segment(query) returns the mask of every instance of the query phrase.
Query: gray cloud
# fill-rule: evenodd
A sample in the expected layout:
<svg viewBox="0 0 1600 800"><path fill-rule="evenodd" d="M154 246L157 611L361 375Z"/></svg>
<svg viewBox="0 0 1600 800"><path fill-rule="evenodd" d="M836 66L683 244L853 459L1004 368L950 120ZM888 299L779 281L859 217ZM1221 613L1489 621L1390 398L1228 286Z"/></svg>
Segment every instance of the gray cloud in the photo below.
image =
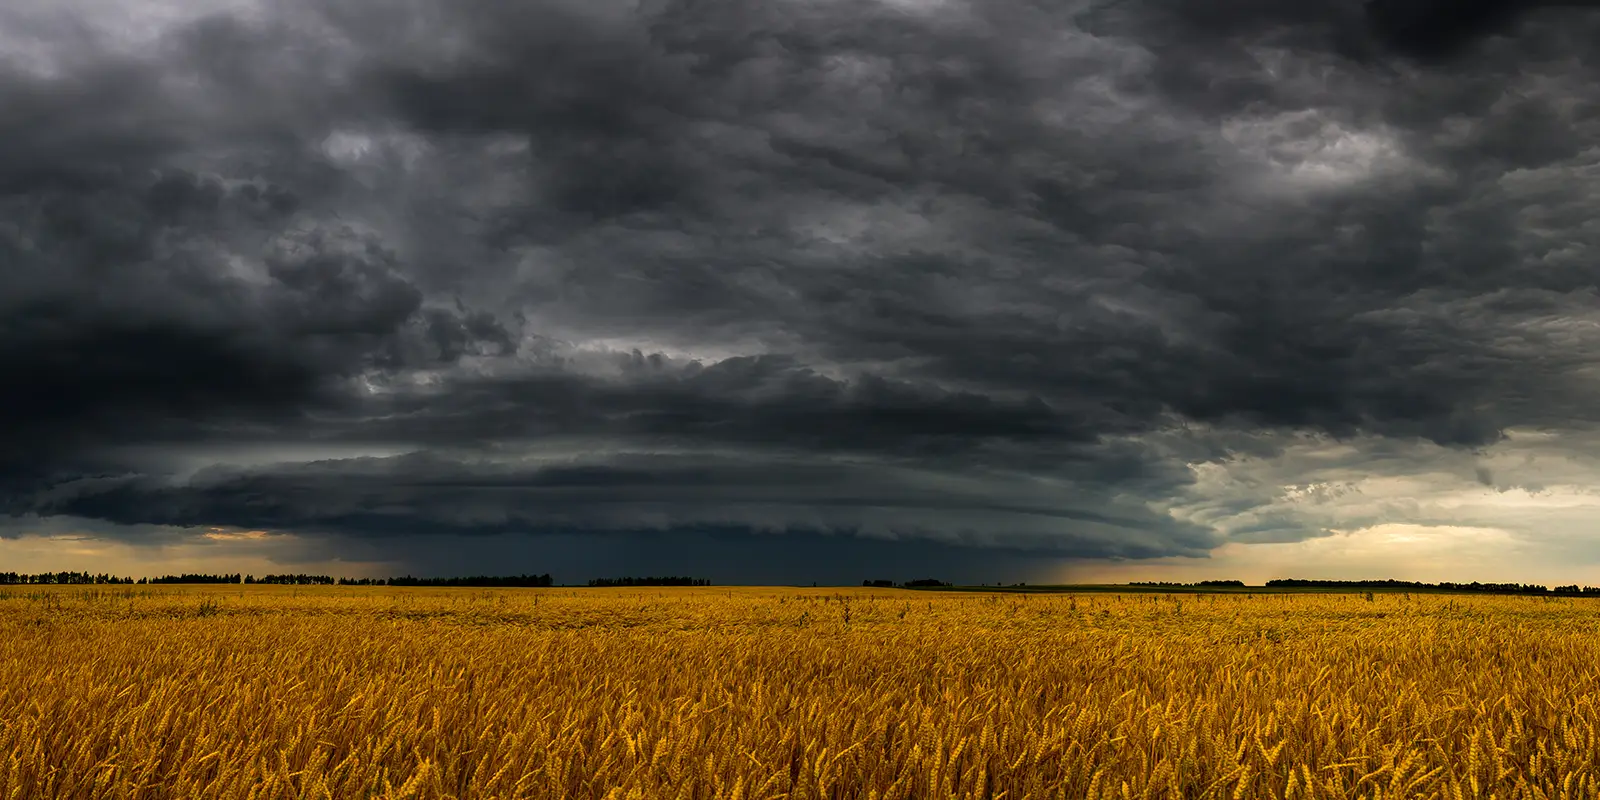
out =
<svg viewBox="0 0 1600 800"><path fill-rule="evenodd" d="M1055 495L1059 488L981 470L958 476L912 468L775 458L764 452L761 457L655 456L544 463L522 459L464 461L423 454L290 465L248 470L213 468L180 483L137 478L90 478L58 485L39 499L41 512L136 524L203 526L224 518L233 526L271 530L309 530L357 536L390 536L444 533L487 535L526 531L665 532L709 530L858 535L879 539L933 539L959 545L1024 546L1065 557L1138 557L1182 552L1197 556L1216 543L1210 532L1163 517L1137 501L1102 498L1092 507L1063 505ZM1073 536L1060 536L1061 525L1071 526Z"/></svg>
<svg viewBox="0 0 1600 800"><path fill-rule="evenodd" d="M744 530L935 539L1105 558L1203 554L1228 534L1170 513L1196 490L1196 471L1299 435L1483 449L1514 427L1586 429L1593 415L1593 157L1600 126L1591 47L1600 18L1581 6L1490 7L1470 26L1426 3L959 3L758 4L408 3L405 12L307 1L182 23L136 48L9 11L36 51L60 53L52 70L0 58L0 159L0 370L27 389L0 400L0 472L7 510L160 525L235 525L363 536L452 533ZM227 467L173 475L148 454L198 443L243 454L276 442L414 451L414 456ZM1268 511L1228 529L1242 542L1319 535L1295 515ZM1238 493L1239 513L1275 502L1269 493Z"/></svg>

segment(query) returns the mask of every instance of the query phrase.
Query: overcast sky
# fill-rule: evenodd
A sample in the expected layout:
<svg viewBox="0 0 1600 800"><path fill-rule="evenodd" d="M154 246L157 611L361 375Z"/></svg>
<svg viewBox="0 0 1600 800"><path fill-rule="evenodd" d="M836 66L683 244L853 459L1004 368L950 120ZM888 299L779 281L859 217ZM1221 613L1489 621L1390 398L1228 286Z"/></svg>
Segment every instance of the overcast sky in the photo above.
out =
<svg viewBox="0 0 1600 800"><path fill-rule="evenodd" d="M732 582L841 582L931 575L961 582L1358 576L1600 583L1600 12L1581 5L1321 0L639 0L8 0L0 20L0 570L554 573L558 580L672 571Z"/></svg>

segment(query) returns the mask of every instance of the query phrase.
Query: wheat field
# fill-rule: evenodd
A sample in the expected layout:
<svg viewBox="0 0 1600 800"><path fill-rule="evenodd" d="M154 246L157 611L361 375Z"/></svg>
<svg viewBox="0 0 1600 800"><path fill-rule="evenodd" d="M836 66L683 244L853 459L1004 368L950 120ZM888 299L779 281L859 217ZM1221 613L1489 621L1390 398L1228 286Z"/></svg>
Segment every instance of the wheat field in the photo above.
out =
<svg viewBox="0 0 1600 800"><path fill-rule="evenodd" d="M0 591L0 798L1134 798L1590 798L1600 796L1600 600L1424 595L1021 595L852 589L394 589L227 587L14 587Z"/></svg>

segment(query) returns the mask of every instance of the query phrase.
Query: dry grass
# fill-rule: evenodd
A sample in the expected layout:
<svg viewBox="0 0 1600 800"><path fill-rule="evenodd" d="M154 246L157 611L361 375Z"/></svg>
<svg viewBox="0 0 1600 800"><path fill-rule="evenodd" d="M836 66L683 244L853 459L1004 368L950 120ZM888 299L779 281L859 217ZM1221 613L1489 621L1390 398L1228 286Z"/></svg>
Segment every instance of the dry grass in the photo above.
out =
<svg viewBox="0 0 1600 800"><path fill-rule="evenodd" d="M1012 596L869 590L458 590L252 587L118 588L0 589L0 798L417 797L505 798L1406 797L1590 798L1600 792L1600 601L1388 595L1162 596Z"/></svg>

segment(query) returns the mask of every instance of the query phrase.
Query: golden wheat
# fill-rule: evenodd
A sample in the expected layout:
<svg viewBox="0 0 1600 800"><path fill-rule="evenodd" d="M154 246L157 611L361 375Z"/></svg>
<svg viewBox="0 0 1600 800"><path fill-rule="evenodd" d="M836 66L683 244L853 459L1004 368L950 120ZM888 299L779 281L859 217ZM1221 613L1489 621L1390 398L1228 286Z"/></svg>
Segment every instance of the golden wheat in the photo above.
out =
<svg viewBox="0 0 1600 800"><path fill-rule="evenodd" d="M1594 798L1600 790L1600 601L1404 595L1019 595L780 589L445 590L255 587L0 589L0 798L863 798Z"/></svg>

